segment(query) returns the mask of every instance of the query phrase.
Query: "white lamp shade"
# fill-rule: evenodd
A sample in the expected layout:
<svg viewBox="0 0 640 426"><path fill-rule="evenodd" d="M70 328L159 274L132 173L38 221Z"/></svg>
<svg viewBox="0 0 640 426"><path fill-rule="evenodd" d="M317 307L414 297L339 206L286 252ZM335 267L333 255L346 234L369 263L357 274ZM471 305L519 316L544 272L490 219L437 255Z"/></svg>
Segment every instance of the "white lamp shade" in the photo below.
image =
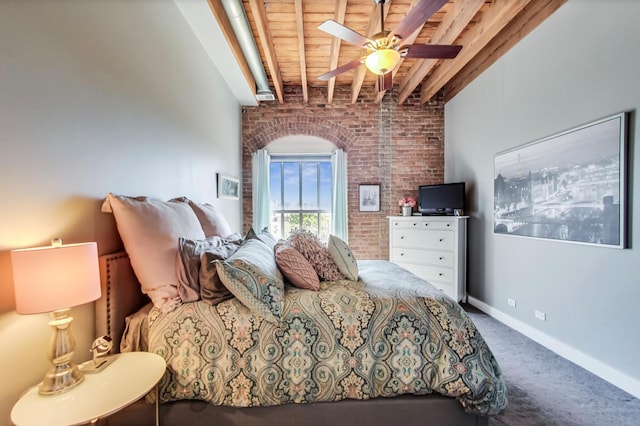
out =
<svg viewBox="0 0 640 426"><path fill-rule="evenodd" d="M20 314L31 314L48 312L92 302L101 296L99 267L98 262L97 246L95 242L13 250L11 256L14 281L16 305L16 311Z"/></svg>

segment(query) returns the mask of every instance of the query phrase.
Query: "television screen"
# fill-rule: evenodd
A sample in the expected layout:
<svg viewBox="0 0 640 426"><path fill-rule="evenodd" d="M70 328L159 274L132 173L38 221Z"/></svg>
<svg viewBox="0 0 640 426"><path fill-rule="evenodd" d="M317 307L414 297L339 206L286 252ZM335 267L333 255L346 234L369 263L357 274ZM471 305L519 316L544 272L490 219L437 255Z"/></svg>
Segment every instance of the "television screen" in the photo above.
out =
<svg viewBox="0 0 640 426"><path fill-rule="evenodd" d="M419 187L419 194L418 209L421 214L426 215L448 215L456 213L456 210L463 210L465 207L465 182L459 182L457 183L452 183L432 185L423 185Z"/></svg>

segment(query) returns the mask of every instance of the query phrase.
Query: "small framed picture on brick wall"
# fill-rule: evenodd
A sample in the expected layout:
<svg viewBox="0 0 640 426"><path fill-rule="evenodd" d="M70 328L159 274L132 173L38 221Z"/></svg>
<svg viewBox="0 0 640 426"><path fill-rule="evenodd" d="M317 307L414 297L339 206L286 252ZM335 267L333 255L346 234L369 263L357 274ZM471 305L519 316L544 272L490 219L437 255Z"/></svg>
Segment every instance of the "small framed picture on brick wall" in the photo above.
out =
<svg viewBox="0 0 640 426"><path fill-rule="evenodd" d="M375 212L380 211L380 184L376 183L377 184L359 184L359 211L370 212Z"/></svg>

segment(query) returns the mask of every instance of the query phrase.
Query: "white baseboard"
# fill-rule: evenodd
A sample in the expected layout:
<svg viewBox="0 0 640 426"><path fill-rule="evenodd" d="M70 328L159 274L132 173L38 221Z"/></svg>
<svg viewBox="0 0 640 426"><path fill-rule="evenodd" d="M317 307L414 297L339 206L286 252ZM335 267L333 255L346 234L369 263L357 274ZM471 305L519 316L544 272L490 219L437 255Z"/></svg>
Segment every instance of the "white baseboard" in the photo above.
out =
<svg viewBox="0 0 640 426"><path fill-rule="evenodd" d="M492 317L517 331L538 343L562 357L578 365L599 377L639 399L640 399L640 381L630 377L615 369L548 335L543 333L538 330L471 296L468 296L468 303Z"/></svg>

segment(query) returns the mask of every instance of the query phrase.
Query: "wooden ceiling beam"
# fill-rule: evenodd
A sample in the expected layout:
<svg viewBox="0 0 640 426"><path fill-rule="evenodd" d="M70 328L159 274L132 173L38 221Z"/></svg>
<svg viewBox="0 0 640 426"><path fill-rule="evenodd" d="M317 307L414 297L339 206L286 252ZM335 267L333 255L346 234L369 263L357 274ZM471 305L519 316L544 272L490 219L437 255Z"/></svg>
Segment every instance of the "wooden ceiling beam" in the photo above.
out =
<svg viewBox="0 0 640 426"><path fill-rule="evenodd" d="M243 53L234 31L220 0L208 0L208 4L238 64L246 80L255 97L256 94L256 83L252 73Z"/></svg>
<svg viewBox="0 0 640 426"><path fill-rule="evenodd" d="M532 0L495 0L490 7L482 16L481 20L474 25L459 41L464 47L455 61L445 61L422 83L421 94L421 102L425 103L430 99L452 78L465 66L507 26L509 22L517 16Z"/></svg>
<svg viewBox="0 0 640 426"><path fill-rule="evenodd" d="M308 103L308 89L306 65L306 54L304 38L304 18L302 0L295 0L296 27L298 42L298 47L300 59L300 66L301 82L303 94L303 99L304 103Z"/></svg>
<svg viewBox="0 0 640 426"><path fill-rule="evenodd" d="M337 69L340 50L341 39L337 37L330 37L332 38L329 62L329 70ZM344 21L346 12L347 0L336 0L334 19L337 23L344 24ZM331 78L328 82L327 87L327 103L332 105L335 88L335 78Z"/></svg>
<svg viewBox="0 0 640 426"><path fill-rule="evenodd" d="M272 80L280 103L284 103L284 86L272 38L269 29L267 15L264 4L264 2L256 0L249 0L252 13L254 17L256 27L264 53L266 57Z"/></svg>
<svg viewBox="0 0 640 426"><path fill-rule="evenodd" d="M522 39L551 15L568 0L548 0L544 2L531 2L519 13L517 17L513 20L459 72L450 80L446 83L444 95L445 102L450 100Z"/></svg>
<svg viewBox="0 0 640 426"><path fill-rule="evenodd" d="M456 1L446 14L443 20L431 38L428 44L453 44L467 26L476 15L484 3L484 0L466 0L464 1ZM399 85L398 92L398 104L404 103L418 85L422 83L424 79L440 60L438 59L425 59L416 61L415 65L409 70ZM458 57L464 52L467 47L464 43L463 48ZM446 65L446 59L441 62Z"/></svg>

